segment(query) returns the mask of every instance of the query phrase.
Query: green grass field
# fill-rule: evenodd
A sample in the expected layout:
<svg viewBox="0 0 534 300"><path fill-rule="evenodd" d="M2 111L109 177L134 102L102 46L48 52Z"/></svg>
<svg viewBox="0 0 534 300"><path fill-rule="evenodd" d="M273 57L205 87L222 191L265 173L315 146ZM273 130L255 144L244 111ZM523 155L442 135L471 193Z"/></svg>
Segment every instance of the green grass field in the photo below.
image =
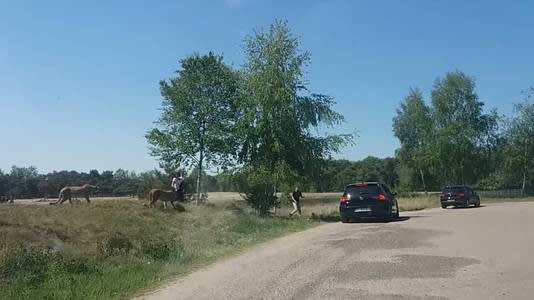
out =
<svg viewBox="0 0 534 300"><path fill-rule="evenodd" d="M323 222L338 222L338 194L329 194L309 194L303 201L303 217L287 217L290 208L286 200L273 217L260 217L252 211L237 197L212 197L209 203L198 206L187 204L185 214L169 209L143 207L140 200L118 200L96 201L90 204L60 205L0 205L0 299L104 299L125 298L211 263L220 258L235 254L255 244L315 226ZM402 211L436 207L440 204L434 195L399 199ZM526 199L510 199L517 201Z"/></svg>
<svg viewBox="0 0 534 300"><path fill-rule="evenodd" d="M124 298L162 281L187 272L210 263L221 257L233 254L249 246L289 233L312 227L319 223L308 219L272 217L262 218L251 212L241 203L231 203L209 204L200 206L186 205L187 212L179 213L171 209L142 207L141 201L131 200L96 202L89 204L52 206L46 205L4 205L0 207L0 299L99 299Z"/></svg>

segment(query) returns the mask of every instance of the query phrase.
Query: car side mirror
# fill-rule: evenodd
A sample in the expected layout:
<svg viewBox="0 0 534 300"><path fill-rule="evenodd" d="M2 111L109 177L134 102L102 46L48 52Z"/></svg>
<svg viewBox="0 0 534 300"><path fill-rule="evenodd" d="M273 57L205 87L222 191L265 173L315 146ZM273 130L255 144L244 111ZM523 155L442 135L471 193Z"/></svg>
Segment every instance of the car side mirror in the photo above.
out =
<svg viewBox="0 0 534 300"><path fill-rule="evenodd" d="M393 197L394 196L397 196L397 193L396 192L392 192Z"/></svg>

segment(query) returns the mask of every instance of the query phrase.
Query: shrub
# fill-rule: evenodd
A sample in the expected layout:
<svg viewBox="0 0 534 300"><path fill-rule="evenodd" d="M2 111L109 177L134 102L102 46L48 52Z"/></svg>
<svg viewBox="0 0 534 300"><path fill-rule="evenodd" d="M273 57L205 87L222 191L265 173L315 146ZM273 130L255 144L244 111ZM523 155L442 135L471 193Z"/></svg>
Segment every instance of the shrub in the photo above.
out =
<svg viewBox="0 0 534 300"><path fill-rule="evenodd" d="M275 193L275 184L272 173L265 167L261 166L257 167L251 167L244 169L240 175L236 177L238 183L241 191L243 191L245 201L261 215L267 215L273 207L280 207L280 201Z"/></svg>
<svg viewBox="0 0 534 300"><path fill-rule="evenodd" d="M141 251L143 255L154 260L167 260L172 254L176 254L178 256L183 253L183 248L181 243L177 243L173 241L154 240L156 241L141 241Z"/></svg>
<svg viewBox="0 0 534 300"><path fill-rule="evenodd" d="M106 238L102 241L98 243L97 247L100 254L104 256L110 256L125 255L130 253L133 248L133 244L130 239L119 232L115 232Z"/></svg>
<svg viewBox="0 0 534 300"><path fill-rule="evenodd" d="M69 277L73 274L92 273L98 271L95 265L91 264L88 259L79 257L73 258L66 257L59 253L50 250L31 247L25 247L20 245L12 248L6 249L0 253L0 280L8 283L12 283L16 281L22 281L25 286L34 287L41 285L47 280L51 278Z"/></svg>

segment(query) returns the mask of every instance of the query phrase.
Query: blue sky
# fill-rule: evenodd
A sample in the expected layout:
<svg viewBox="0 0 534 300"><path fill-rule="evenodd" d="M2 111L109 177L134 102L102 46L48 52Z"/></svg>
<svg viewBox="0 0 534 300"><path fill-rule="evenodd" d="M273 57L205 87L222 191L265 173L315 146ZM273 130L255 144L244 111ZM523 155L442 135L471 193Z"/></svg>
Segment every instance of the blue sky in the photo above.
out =
<svg viewBox="0 0 534 300"><path fill-rule="evenodd" d="M0 169L7 170L13 165L24 166L34 165L42 172L64 169L86 171L92 168L103 170L125 169L143 171L156 167L157 163L149 154L144 134L158 117L161 103L158 87L158 80L169 78L178 67L178 60L195 52L213 51L224 54L226 62L241 67L243 38L258 28L264 28L277 19L287 19L295 34L301 37L303 49L311 51L313 64L306 70L311 91L332 95L338 103L336 109L346 115L347 123L337 128L335 132L359 131L357 146L345 148L339 157L358 159L371 155L381 157L392 156L398 144L391 131L392 118L399 103L411 87L420 87L427 97L435 79L448 71L459 69L476 78L478 94L488 108L496 107L501 114L511 114L513 104L521 99L520 91L534 84L534 3L530 1L272 1L246 0L178 1L82 1L0 1Z"/></svg>

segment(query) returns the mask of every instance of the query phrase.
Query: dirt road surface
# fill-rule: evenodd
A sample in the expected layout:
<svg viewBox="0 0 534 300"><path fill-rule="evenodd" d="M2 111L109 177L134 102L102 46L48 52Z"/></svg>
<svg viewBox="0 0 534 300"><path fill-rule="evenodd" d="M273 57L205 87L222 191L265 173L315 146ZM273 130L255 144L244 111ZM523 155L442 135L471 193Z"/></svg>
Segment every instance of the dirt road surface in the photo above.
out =
<svg viewBox="0 0 534 300"><path fill-rule="evenodd" d="M251 249L245 253L207 267L141 298L161 300L166 299L534 299L534 203L507 203L467 209L435 209L401 214L401 220L389 223L326 224L307 231L280 238Z"/></svg>

